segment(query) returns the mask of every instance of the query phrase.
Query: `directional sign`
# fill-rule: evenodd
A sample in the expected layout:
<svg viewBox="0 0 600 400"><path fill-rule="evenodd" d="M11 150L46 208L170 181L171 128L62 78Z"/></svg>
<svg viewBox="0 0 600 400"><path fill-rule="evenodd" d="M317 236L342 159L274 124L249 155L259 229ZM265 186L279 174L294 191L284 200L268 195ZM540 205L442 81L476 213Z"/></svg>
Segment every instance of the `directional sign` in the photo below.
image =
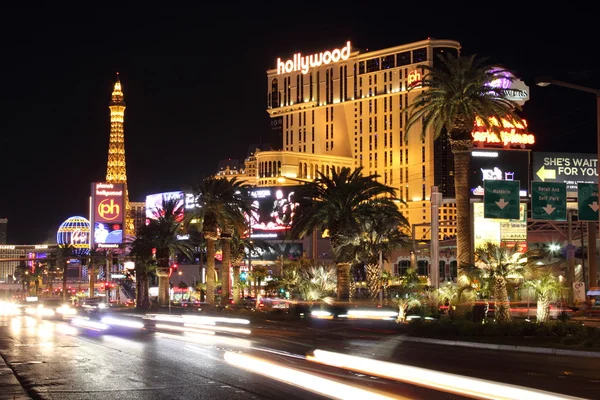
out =
<svg viewBox="0 0 600 400"><path fill-rule="evenodd" d="M532 220L539 220L565 221L567 209L566 202L567 197L566 190L566 183L552 182L532 182Z"/></svg>
<svg viewBox="0 0 600 400"><path fill-rule="evenodd" d="M520 214L519 211L519 199L520 181L508 180L484 180L484 218L507 219L518 219Z"/></svg>
<svg viewBox="0 0 600 400"><path fill-rule="evenodd" d="M600 207L598 203L598 185L589 183L578 183L578 219L581 221L599 221L599 215L598 211Z"/></svg>

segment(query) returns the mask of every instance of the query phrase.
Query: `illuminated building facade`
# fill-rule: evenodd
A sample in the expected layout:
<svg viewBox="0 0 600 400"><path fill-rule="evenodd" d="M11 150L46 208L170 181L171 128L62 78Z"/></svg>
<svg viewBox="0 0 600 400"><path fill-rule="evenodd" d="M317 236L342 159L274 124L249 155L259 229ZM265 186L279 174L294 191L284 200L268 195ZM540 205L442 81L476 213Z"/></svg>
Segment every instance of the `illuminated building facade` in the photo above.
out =
<svg viewBox="0 0 600 400"><path fill-rule="evenodd" d="M0 244L0 283L13 283L15 280L15 270L21 263L31 266L34 261L44 262L45 258L52 258L58 249L58 245L48 245L44 244L34 245L12 245Z"/></svg>
<svg viewBox="0 0 600 400"><path fill-rule="evenodd" d="M7 242L7 237L8 219L6 218L0 218L0 245L2 244L6 244Z"/></svg>
<svg viewBox="0 0 600 400"><path fill-rule="evenodd" d="M137 232L141 226L145 225L146 221L146 202L129 202L130 210L130 217L133 222L134 228L134 232Z"/></svg>
<svg viewBox="0 0 600 400"><path fill-rule="evenodd" d="M279 176L313 180L318 171L330 176L331 168L362 167L364 175L379 175L379 181L395 188L398 197L407 203L399 207L412 225L417 240L429 239L431 186L438 186L446 199L440 210L441 220L440 227L440 238L455 236L456 228L450 223L456 219L455 204L447 202L454 200L453 159L449 144L442 139L434 140L431 133L421 140L419 127L415 127L406 139L405 125L407 116L403 113L421 90L406 91L409 85L420 82L423 73L416 65L435 65L438 55L448 52L459 54L460 45L457 41L429 39L422 41L371 52L352 50L350 41L340 48L309 56L298 53L285 60L278 58L275 68L267 71L267 111L276 125L281 127L282 149L279 154L257 154L259 184L286 184ZM261 155L266 158L261 170Z"/></svg>
<svg viewBox="0 0 600 400"><path fill-rule="evenodd" d="M107 168L106 183L122 183L127 187L126 159L125 154L124 123L124 116L126 107L120 81L117 72L117 80L114 85L114 87L109 105L111 126L110 131L109 147ZM126 189L125 202L126 216L125 229L126 235L134 235L135 231L134 222L131 216L130 207L127 190Z"/></svg>

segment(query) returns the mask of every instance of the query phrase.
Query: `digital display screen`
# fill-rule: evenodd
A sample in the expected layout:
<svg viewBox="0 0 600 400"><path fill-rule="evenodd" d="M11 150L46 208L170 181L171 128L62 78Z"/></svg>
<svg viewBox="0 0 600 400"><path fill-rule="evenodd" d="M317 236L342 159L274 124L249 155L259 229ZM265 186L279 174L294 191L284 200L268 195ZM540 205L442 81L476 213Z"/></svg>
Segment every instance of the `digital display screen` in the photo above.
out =
<svg viewBox="0 0 600 400"><path fill-rule="evenodd" d="M484 191L483 184L483 180L511 180L520 181L520 197L527 197L529 192L530 184L529 163L530 155L530 151L526 150L500 150L477 149L472 151L471 166L471 172L469 178L469 186L472 198L483 198Z"/></svg>
<svg viewBox="0 0 600 400"><path fill-rule="evenodd" d="M285 186L283 187L263 187L251 190L250 193L253 210L250 215L246 214L246 218L251 227L251 237L265 239L285 239L290 229L296 203L294 198L296 186Z"/></svg>
<svg viewBox="0 0 600 400"><path fill-rule="evenodd" d="M94 242L100 244L122 244L123 230L122 224L116 224L102 223L96 222L94 226Z"/></svg>

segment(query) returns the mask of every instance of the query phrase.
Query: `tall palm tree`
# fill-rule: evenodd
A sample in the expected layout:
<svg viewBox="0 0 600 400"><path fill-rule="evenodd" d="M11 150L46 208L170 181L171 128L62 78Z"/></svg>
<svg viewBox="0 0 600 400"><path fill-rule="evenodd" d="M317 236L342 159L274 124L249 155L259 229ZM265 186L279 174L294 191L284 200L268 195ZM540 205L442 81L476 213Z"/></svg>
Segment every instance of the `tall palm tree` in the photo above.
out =
<svg viewBox="0 0 600 400"><path fill-rule="evenodd" d="M70 258L74 255L74 247L70 244L65 244L63 245L59 245L56 256L57 264L57 268L62 271L62 296L63 302L67 302L68 298L67 287L67 282L68 262Z"/></svg>
<svg viewBox="0 0 600 400"><path fill-rule="evenodd" d="M155 218L150 220L149 224L141 227L135 239L132 244L132 254L136 256L136 265L138 256L142 265L147 265L152 258L152 252L155 248L156 271L159 281L159 285L158 289L159 295L158 301L159 305L166 305L169 301L169 275L172 258L177 254L183 254L192 260L193 246L186 240L181 240L177 237L182 233L183 223L181 216L183 215L183 205L179 204L179 199L164 199L161 208L153 211Z"/></svg>
<svg viewBox="0 0 600 400"><path fill-rule="evenodd" d="M29 266L23 261L15 269L15 275L20 279L22 286L22 291L27 295L29 295L29 291L31 279L31 275L30 274L31 270Z"/></svg>
<svg viewBox="0 0 600 400"><path fill-rule="evenodd" d="M509 281L521 279L526 271L526 266L527 260L525 255L518 252L518 246L507 247L490 242L487 242L475 250L475 255L476 261L474 265L465 267L465 274L471 276L478 276L479 281L487 281L493 293L494 299L494 313L496 321L501 322L507 322L511 320L510 307L508 295L507 285Z"/></svg>
<svg viewBox="0 0 600 400"><path fill-rule="evenodd" d="M95 291L95 286L96 270L97 265L102 265L106 258L106 253L100 250L95 246L90 249L88 256L88 272L89 288L88 297L94 297Z"/></svg>
<svg viewBox="0 0 600 400"><path fill-rule="evenodd" d="M447 138L454 156L454 177L457 214L457 255L459 271L465 266L474 263L471 251L471 227L469 183L471 152L473 147L472 134L476 120L480 120L490 131L498 133L501 124L492 122L506 120L514 125L526 126L516 112L521 109L518 104L506 98L504 89L492 86L493 82L499 79L512 79L507 69L487 64L487 59L474 56L455 56L450 53L439 56L439 65L435 59L434 66L420 65L424 72L422 80L418 85L413 85L409 90L422 90L406 110L408 116L405 139L408 140L410 127L421 124L421 139L425 137L428 129L431 128L435 139L441 136Z"/></svg>
<svg viewBox="0 0 600 400"><path fill-rule="evenodd" d="M194 209L186 215L187 224L192 224L202 233L206 243L207 254L206 273L206 302L212 305L215 301L215 283L217 279L215 272L215 244L222 232L228 243L232 231L245 229L245 221L243 210L245 202L243 190L245 185L235 179L217 178L212 176L203 179L197 186L192 189L194 194L197 198L198 207ZM229 274L229 264L223 269ZM229 279L227 274L227 291Z"/></svg>
<svg viewBox="0 0 600 400"><path fill-rule="evenodd" d="M352 241L353 251L357 260L365 264L367 287L369 295L372 299L376 297L381 288L381 281L380 276L383 272L379 263L380 259L385 260L393 251L406 246L410 245L410 238L407 234L410 226L407 220L399 210L397 206L393 204L382 204L375 207L375 213L368 215L361 221L362 228L357 237Z"/></svg>
<svg viewBox="0 0 600 400"><path fill-rule="evenodd" d="M275 251L272 245L265 241L260 239L252 239L244 234L240 235L239 232L234 233L229 242L231 251L230 250L231 263L233 270L233 298L234 302L240 302L240 291L243 287L242 282L240 279L240 268L244 260L247 256L253 257L251 256L258 250L265 252Z"/></svg>
<svg viewBox="0 0 600 400"><path fill-rule="evenodd" d="M395 189L376 181L377 175L362 176L362 167L353 170L346 167L337 172L333 167L331 177L324 175L319 170L317 179L300 186L296 193L296 199L298 203L292 224L292 236L300 238L311 234L316 230L327 231L337 267L337 296L339 300L347 301L349 297L350 266L353 260L353 255L348 240L357 236L361 230L361 221L364 217L375 213L378 204L392 204L395 197Z"/></svg>
<svg viewBox="0 0 600 400"><path fill-rule="evenodd" d="M257 308L259 307L260 293L262 283L266 278L268 276L268 272L267 268L263 266L257 265L252 268L251 275L255 287L256 303L255 307Z"/></svg>
<svg viewBox="0 0 600 400"><path fill-rule="evenodd" d="M31 280L34 284L35 288L35 296L39 296L39 290L40 284L44 275L46 271L45 265L38 262L37 261L31 271Z"/></svg>
<svg viewBox="0 0 600 400"><path fill-rule="evenodd" d="M231 268L232 240L235 235L240 236L244 234L248 229L244 215L250 215L252 208L252 203L248 191L250 186L245 183L234 178L229 181L226 177L221 179L225 181L231 186L223 194L222 201L229 205L228 209L231 213L224 216L223 221L220 221L222 225L220 236L220 241L222 252L222 258L220 274L221 286L221 304L225 305L229 304L230 282Z"/></svg>

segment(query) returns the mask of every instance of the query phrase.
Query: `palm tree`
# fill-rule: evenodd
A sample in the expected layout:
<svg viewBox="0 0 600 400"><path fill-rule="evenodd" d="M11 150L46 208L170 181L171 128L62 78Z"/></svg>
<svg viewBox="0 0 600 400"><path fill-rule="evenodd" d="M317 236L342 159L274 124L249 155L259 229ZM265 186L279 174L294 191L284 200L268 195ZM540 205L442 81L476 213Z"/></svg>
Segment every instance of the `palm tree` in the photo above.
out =
<svg viewBox="0 0 600 400"><path fill-rule="evenodd" d="M560 296L562 285L550 270L542 270L528 279L524 281L524 286L535 294L537 298L537 315L536 319L537 323L544 323L548 322L550 315L550 303L555 300Z"/></svg>
<svg viewBox="0 0 600 400"><path fill-rule="evenodd" d="M507 284L510 280L516 280L522 278L524 274L527 260L525 255L518 252L518 246L507 247L490 242L487 242L475 250L476 263L474 265L465 267L465 275L478 277L479 281L488 282L494 297L494 313L496 321L501 322L507 322L511 319L508 295Z"/></svg>
<svg viewBox="0 0 600 400"><path fill-rule="evenodd" d="M421 123L421 138L425 138L427 130L431 128L435 139L441 136L448 140L454 156L454 176L457 213L457 255L459 271L465 266L473 263L471 252L471 224L469 183L471 152L473 147L472 140L472 133L476 120L480 120L490 131L498 133L500 129L498 121L506 120L514 125L526 126L516 112L522 108L516 103L505 98L505 89L492 87L491 83L501 78L510 80L507 69L486 64L486 58L478 59L474 56L455 56L447 52L445 57L440 55L438 66L419 65L425 72L421 84L410 87L408 91L423 89L416 97L413 103L406 110L408 116L405 139L408 140L410 128Z"/></svg>
<svg viewBox="0 0 600 400"><path fill-rule="evenodd" d="M97 247L92 247L88 255L88 268L89 290L88 297L94 297L95 290L96 265L100 265L106 258L106 253L102 251L99 251Z"/></svg>
<svg viewBox="0 0 600 400"><path fill-rule="evenodd" d="M262 281L268 276L268 272L267 268L263 266L258 265L253 267L251 274L252 280L254 281L256 298L256 308L258 308L259 304L260 297L260 293Z"/></svg>
<svg viewBox="0 0 600 400"><path fill-rule="evenodd" d="M183 208L178 199L164 199L161 208L153 211L155 218L150 220L149 224L141 227L132 245L131 254L136 257L136 271L142 272L142 279L146 279L147 272L137 271L138 261L141 267L148 267L155 259L156 271L159 281L159 296L158 301L159 305L166 305L169 301L169 277L171 261L176 254L183 254L192 260L193 247L188 241L178 239L178 234L182 234L183 224L181 217ZM155 258L151 255L155 248Z"/></svg>
<svg viewBox="0 0 600 400"><path fill-rule="evenodd" d="M51 297L54 294L53 289L54 291L53 284L54 280L56 276L57 270L57 266L55 261L49 261L46 266L47 280L47 287L48 293Z"/></svg>
<svg viewBox="0 0 600 400"><path fill-rule="evenodd" d="M386 260L389 255L394 251L410 244L410 238L406 233L409 229L409 223L395 204L382 204L375 206L375 213L367 215L361 222L362 228L357 237L352 241L353 245L353 251L357 260L365 263L366 276L368 292L371 299L375 299L381 288L381 281L380 276L383 272L380 266L379 259Z"/></svg>
<svg viewBox="0 0 600 400"><path fill-rule="evenodd" d="M198 201L198 207L186 215L186 222L193 225L201 232L206 240L207 257L206 274L206 301L212 305L215 301L215 283L217 279L215 272L215 243L219 238L222 231L226 238L232 231L245 228L245 219L243 213L243 208L245 203L243 190L245 186L235 178L229 180L225 178L216 178L211 176L204 179L192 190ZM228 265L223 269L229 274ZM229 275L226 280L228 289Z"/></svg>
<svg viewBox="0 0 600 400"><path fill-rule="evenodd" d="M31 276L30 274L31 270L29 266L23 261L15 268L15 275L21 280L22 288L23 292L29 295L29 289L31 280Z"/></svg>
<svg viewBox="0 0 600 400"><path fill-rule="evenodd" d="M39 287L43 277L46 272L46 269L44 265L38 262L34 263L34 268L32 268L30 275L35 287L35 296L39 296Z"/></svg>
<svg viewBox="0 0 600 400"><path fill-rule="evenodd" d="M260 239L251 239L250 237L242 235L238 232L235 232L229 241L231 252L230 250L231 263L233 270L233 299L236 303L240 301L240 290L245 286L241 284L247 281L240 280L240 268L244 260L247 256L251 257L258 250L265 252L275 251L272 245L265 241ZM242 291L242 298L243 296L243 289Z"/></svg>
<svg viewBox="0 0 600 400"><path fill-rule="evenodd" d="M331 177L324 175L319 170L317 179L300 186L295 196L298 202L292 224L292 236L302 238L318 230L328 233L334 257L337 267L337 298L346 302L349 298L350 267L353 260L352 247L349 240L358 236L361 231L361 222L364 217L375 213L376 207L381 204L392 204L395 197L395 189L376 181L377 175L362 176L362 167L352 170L346 167L337 172L333 167Z"/></svg>
<svg viewBox="0 0 600 400"><path fill-rule="evenodd" d="M396 297L393 300L398 308L397 322L405 322L407 311L413 308L421 305L419 293L423 286L420 281L417 272L413 269L409 268L406 273L400 281L399 284L394 287L396 293Z"/></svg>
<svg viewBox="0 0 600 400"><path fill-rule="evenodd" d="M327 266L314 264L307 268L305 267L300 270L301 278L298 289L303 300L308 301L315 301L330 297L336 288L336 274L335 270Z"/></svg>
<svg viewBox="0 0 600 400"><path fill-rule="evenodd" d="M63 245L59 245L56 256L57 264L57 268L62 271L62 294L63 302L67 302L68 299L67 294L67 280L68 262L70 258L74 255L74 249L71 244L65 244Z"/></svg>

